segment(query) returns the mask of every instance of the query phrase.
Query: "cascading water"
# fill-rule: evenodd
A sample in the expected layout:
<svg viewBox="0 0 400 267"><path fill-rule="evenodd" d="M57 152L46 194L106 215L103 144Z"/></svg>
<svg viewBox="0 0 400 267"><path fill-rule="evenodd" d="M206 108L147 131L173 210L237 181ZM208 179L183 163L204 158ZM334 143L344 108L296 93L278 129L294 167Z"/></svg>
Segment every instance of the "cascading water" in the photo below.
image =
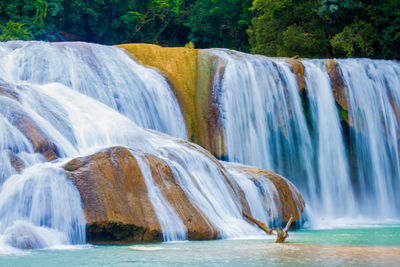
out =
<svg viewBox="0 0 400 267"><path fill-rule="evenodd" d="M136 123L151 127L151 123L145 125L145 118L154 118L158 129L162 128L166 132L175 132L177 136L186 137L184 123L176 109L176 100L166 101L172 95L167 87L140 87L137 91L135 85L116 86L111 79L116 78L143 84L142 78L150 74L153 84L165 80L155 72L136 65L129 57L116 48L85 44L59 44L10 42L2 45L0 62L4 62L0 70L1 88L1 107L0 112L2 156L5 160L2 166L6 173L0 194L0 245L28 248L34 248L65 244L80 244L85 242L85 224L79 194L60 167L71 158L96 152L100 149L112 146L125 146L132 149L144 176L149 193L149 197L156 211L163 233L164 240L169 241L186 239L186 228L172 207L155 185L145 159L141 153L149 153L161 158L170 165L177 181L190 199L208 218L220 232L222 237L232 238L253 235L260 235L260 231L243 219L238 202L227 180L228 173L223 173L218 162L203 152L199 147L189 145L170 137L142 129ZM44 163L44 156L34 152L33 140L28 140L22 124L16 127L19 122L29 123L28 128L36 127L38 135L45 135L46 141L53 145L58 157L57 162ZM171 111L153 109L143 94L149 91L155 94L157 90L166 91L153 99L157 105L164 101ZM124 93L126 109L114 106L115 92ZM15 156L25 169L17 175L15 166L8 162ZM101 86L100 79L109 84ZM17 209L9 208L17 202ZM82 77L83 69L89 73ZM79 66L83 68L79 71L73 70ZM144 119L136 121L137 116ZM165 129L162 123L168 123ZM118 69L116 64L123 64ZM129 111L129 106L136 108ZM162 96L162 101L156 101Z"/></svg>
<svg viewBox="0 0 400 267"><path fill-rule="evenodd" d="M315 192L315 171L313 167L313 156L312 143L297 87L296 80L288 65L280 60L273 60L265 57L253 56L241 53L222 50L212 50L215 54L226 61L225 73L221 83L220 100L222 119L228 160L272 170L290 178L304 191ZM299 177L307 177L306 183Z"/></svg>
<svg viewBox="0 0 400 267"><path fill-rule="evenodd" d="M400 102L400 66L398 62L391 61L360 59L352 59L348 60L338 60L342 73L349 106L349 118L354 129L351 134L352 149L355 168L353 175L357 178L355 186L362 204L363 212L371 216L379 216L385 218L394 218L400 216L400 201L396 194L400 189L399 150L399 130L400 116L399 112Z"/></svg>
<svg viewBox="0 0 400 267"><path fill-rule="evenodd" d="M134 61L122 50L116 47L82 43L15 42L6 42L2 46L0 73L1 78L13 84L46 84L56 82L96 99L130 118L141 127L153 129L177 137L187 139L185 123L178 104L165 78L152 69L143 67Z"/></svg>
<svg viewBox="0 0 400 267"><path fill-rule="evenodd" d="M263 178L262 182L257 182L257 183L244 174L234 170L230 169L229 171L231 175L240 186L244 192L251 211L252 216L257 219L263 222L270 223L272 228L273 225L271 224L274 220L279 219L278 207L281 203L276 203L275 199L279 199L278 192L272 182ZM230 166L229 163L225 163L225 166Z"/></svg>
<svg viewBox="0 0 400 267"><path fill-rule="evenodd" d="M169 204L162 194L160 190L155 183L152 176L150 168L143 155L135 155L135 153L132 153L136 159L139 165L145 181L148 191L149 198L153 205L162 229L163 231L163 241L171 241L186 240L187 232L186 228L174 210Z"/></svg>
<svg viewBox="0 0 400 267"><path fill-rule="evenodd" d="M212 52L224 60L226 64L223 78L214 85L218 98L228 160L256 166L274 171L292 180L302 191L310 210L319 216L315 221L323 219L326 223L338 218L353 218L358 216L376 219L377 214L384 220L390 218L399 218L399 202L394 193L399 191L399 164L398 145L400 94L398 89L400 84L399 63L391 61L361 60L339 60L348 97L351 138L349 148L344 143L345 138L332 90L331 84L323 60L303 60L307 92L306 100L300 95L295 75L284 60L248 55L231 51L213 49ZM304 105L308 105L308 110L304 110Z"/></svg>
<svg viewBox="0 0 400 267"><path fill-rule="evenodd" d="M314 209L318 210L321 215L331 219L338 217L346 216L350 214L358 215L355 206L354 193L351 184L347 155L345 149L344 140L329 78L325 68L325 60L303 61L305 69L305 75L308 95L309 107L309 114L312 124L312 129L316 159L317 177L315 194L312 198L315 202L312 203Z"/></svg>

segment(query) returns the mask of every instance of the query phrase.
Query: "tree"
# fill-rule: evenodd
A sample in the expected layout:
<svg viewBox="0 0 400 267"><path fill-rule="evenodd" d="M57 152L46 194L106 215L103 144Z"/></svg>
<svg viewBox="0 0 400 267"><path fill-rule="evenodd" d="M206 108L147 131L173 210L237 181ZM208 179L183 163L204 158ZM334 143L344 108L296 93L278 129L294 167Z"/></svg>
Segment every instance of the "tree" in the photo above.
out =
<svg viewBox="0 0 400 267"><path fill-rule="evenodd" d="M252 10L255 14L252 20L252 25L247 31L252 48L251 52L272 56L292 56L297 55L309 57L324 57L328 55L328 47L329 43L321 26L321 20L317 13L319 1L300 1L284 0L280 1L274 0L254 0Z"/></svg>
<svg viewBox="0 0 400 267"><path fill-rule="evenodd" d="M332 38L331 43L333 48L336 53L334 54L344 55L348 57L370 57L374 55L374 43L377 39L377 31L371 24L361 20L358 20L349 26L345 26L342 32L337 34Z"/></svg>
<svg viewBox="0 0 400 267"><path fill-rule="evenodd" d="M0 41L19 40L30 40L31 36L27 29L23 28L23 24L16 22L10 21L4 26L0 25Z"/></svg>
<svg viewBox="0 0 400 267"><path fill-rule="evenodd" d="M245 32L250 22L250 14L249 10L251 6L251 0L204 0L202 1L196 1L191 10L188 22L184 24L190 28L189 40L196 44L196 47L204 48L211 47L223 47L245 51L249 51L248 39Z"/></svg>
<svg viewBox="0 0 400 267"><path fill-rule="evenodd" d="M3 10L8 19L19 23L25 25L26 29L30 32L35 39L46 40L53 40L56 38L57 30L54 24L55 22L55 18L59 13L62 9L61 0L15 0L8 4Z"/></svg>

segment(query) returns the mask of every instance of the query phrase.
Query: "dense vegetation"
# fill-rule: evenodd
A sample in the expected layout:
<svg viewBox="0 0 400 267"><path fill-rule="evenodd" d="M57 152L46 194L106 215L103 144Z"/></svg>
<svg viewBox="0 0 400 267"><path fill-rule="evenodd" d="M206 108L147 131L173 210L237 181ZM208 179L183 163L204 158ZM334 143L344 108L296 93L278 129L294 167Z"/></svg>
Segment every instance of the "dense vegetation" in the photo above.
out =
<svg viewBox="0 0 400 267"><path fill-rule="evenodd" d="M182 46L192 41L198 48L215 47L223 47L273 56L332 57L367 57L400 59L400 0L253 0L89 0L0 0L0 41L20 39L25 40L47 40L51 41L78 40L108 44L131 42L139 42L154 43L167 46Z"/></svg>

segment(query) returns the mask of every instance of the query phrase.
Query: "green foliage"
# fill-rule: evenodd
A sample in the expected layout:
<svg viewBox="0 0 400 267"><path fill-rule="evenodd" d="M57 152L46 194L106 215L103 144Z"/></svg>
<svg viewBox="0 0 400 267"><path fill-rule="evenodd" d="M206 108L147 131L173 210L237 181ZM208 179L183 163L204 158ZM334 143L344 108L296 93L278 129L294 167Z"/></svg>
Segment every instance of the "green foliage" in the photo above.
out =
<svg viewBox="0 0 400 267"><path fill-rule="evenodd" d="M17 22L10 21L4 26L0 25L0 41L21 40L29 40L31 37L29 32L25 29L24 29L22 24Z"/></svg>
<svg viewBox="0 0 400 267"><path fill-rule="evenodd" d="M250 22L249 14L249 9L251 6L251 0L204 0L202 1L196 1L190 13L189 20L185 25L190 28L190 32L189 39L196 44L196 46L201 48L212 47L223 47L246 51L250 49L249 48L246 34L246 30Z"/></svg>
<svg viewBox="0 0 400 267"><path fill-rule="evenodd" d="M273 56L291 56L298 55L304 57L357 57L400 58L400 0L304 0L300 1L292 0L254 0L252 8L253 12L252 24L248 30L249 40L252 52Z"/></svg>
<svg viewBox="0 0 400 267"><path fill-rule="evenodd" d="M26 25L26 29L32 34L35 39L46 40L54 40L57 32L55 25L55 18L59 13L62 9L61 0L14 0L5 7L1 9L5 16L2 16L2 18L6 17L10 20Z"/></svg>
<svg viewBox="0 0 400 267"><path fill-rule="evenodd" d="M400 0L180 0L11 0L0 0L0 27L2 40L21 39L32 39L53 41L78 40L108 44L131 42L140 42L153 43L166 46L183 46L190 42L197 48L224 47L272 56L335 57L359 56L400 59Z"/></svg>
<svg viewBox="0 0 400 267"><path fill-rule="evenodd" d="M359 20L348 26L345 26L342 32L334 36L331 40L331 44L334 50L339 54L345 53L345 56L350 57L358 56L361 57L369 57L373 56L374 52L373 44L377 39L377 31L371 24L361 20Z"/></svg>
<svg viewBox="0 0 400 267"><path fill-rule="evenodd" d="M328 55L327 41L324 32L319 27L319 18L316 12L318 5L318 1L300 1L284 0L280 1L272 0L254 0L252 10L257 15L252 18L252 26L248 31L250 43L252 47L252 52L272 56L291 56L298 55L308 57L323 57Z"/></svg>

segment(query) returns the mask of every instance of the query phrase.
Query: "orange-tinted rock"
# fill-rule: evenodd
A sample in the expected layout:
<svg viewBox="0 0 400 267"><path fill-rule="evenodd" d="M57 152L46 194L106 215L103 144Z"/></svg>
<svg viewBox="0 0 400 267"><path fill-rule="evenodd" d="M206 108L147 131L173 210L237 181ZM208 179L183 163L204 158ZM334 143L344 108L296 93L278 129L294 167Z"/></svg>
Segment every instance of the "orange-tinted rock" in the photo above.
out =
<svg viewBox="0 0 400 267"><path fill-rule="evenodd" d="M161 241L161 228L152 205L148 197L148 192L139 167L135 159L127 149L118 147L99 152L91 156L74 159L65 165L66 172L69 178L73 180L80 192L84 206L84 211L87 224L87 238L89 242L111 242L109 241L122 242Z"/></svg>
<svg viewBox="0 0 400 267"><path fill-rule="evenodd" d="M169 166L161 159L149 154L146 154L146 158L149 163L153 178L166 199L175 210L188 230L188 240L201 240L216 239L219 235L218 231L201 211L195 207L195 204L190 201L182 189L177 183Z"/></svg>
<svg viewBox="0 0 400 267"><path fill-rule="evenodd" d="M299 58L285 58L285 61L290 65L293 72L295 74L298 85L299 90L301 91L306 89L306 83L304 75L305 71L304 70L304 66Z"/></svg>
<svg viewBox="0 0 400 267"><path fill-rule="evenodd" d="M219 98L220 92L218 91L221 87L221 83L225 70L226 62L219 57L215 55L209 50L198 50L197 68L198 72L197 89L197 99L198 115L200 138L200 145L205 148L218 158L226 158L226 151L224 141L225 140L222 122L220 121L219 106Z"/></svg>
<svg viewBox="0 0 400 267"><path fill-rule="evenodd" d="M334 97L337 103L343 110L348 111L348 106L346 94L346 90L347 90L344 85L341 72L338 64L339 63L334 60L330 59L327 59L325 63L327 72L330 78L333 91L334 95Z"/></svg>
<svg viewBox="0 0 400 267"><path fill-rule="evenodd" d="M232 169L244 174L254 180L259 181L263 179L267 179L273 183L277 191L278 191L279 199L275 199L275 203L280 203L278 214L282 222L287 222L290 218L292 214L295 222L301 220L301 218L305 203L301 195L297 190L293 184L286 179L270 171L253 167L233 164L226 164L225 166L228 170Z"/></svg>
<svg viewBox="0 0 400 267"><path fill-rule="evenodd" d="M164 47L148 44L123 44L117 46L125 50L136 60L141 64L146 66L155 68L163 74L167 78L170 83L179 103L186 122L188 134L191 141L199 143L199 132L197 118L196 93L197 73L197 51L199 50L179 47Z"/></svg>
<svg viewBox="0 0 400 267"><path fill-rule="evenodd" d="M87 235L88 241L97 243L106 242L142 242L161 241L162 237L161 227L148 195L147 187L137 161L128 149L120 147L114 147L99 152L93 155L72 160L64 167L69 178L73 180L81 194L84 206L84 210L87 223ZM169 167L164 161L154 156L147 154L145 156L151 170L153 178L157 184L164 196L175 210L187 228L189 239L210 239L218 237L218 232L206 218L191 202L175 180Z"/></svg>

